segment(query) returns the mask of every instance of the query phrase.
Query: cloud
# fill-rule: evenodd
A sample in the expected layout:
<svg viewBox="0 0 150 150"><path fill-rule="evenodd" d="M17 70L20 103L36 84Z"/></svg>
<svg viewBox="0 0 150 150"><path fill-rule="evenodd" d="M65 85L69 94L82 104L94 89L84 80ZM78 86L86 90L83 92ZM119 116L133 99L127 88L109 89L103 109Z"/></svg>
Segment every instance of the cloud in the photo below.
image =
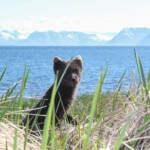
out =
<svg viewBox="0 0 150 150"><path fill-rule="evenodd" d="M28 34L34 31L46 31L50 30L59 31L79 31L88 33L99 32L119 32L122 28L129 27L150 27L150 21L145 22L144 20L146 20L148 16L140 16L136 17L131 16L129 19L127 16L125 16L129 14L119 14L115 16L110 17L109 15L101 14L94 15L90 14L83 14L79 16L70 16L56 17L51 17L43 16L45 17L34 16L30 16L23 19L18 20L17 18L12 20L8 20L0 24L0 30L5 30L3 29L10 30L16 30L22 33L27 34Z"/></svg>
<svg viewBox="0 0 150 150"><path fill-rule="evenodd" d="M18 20L8 20L4 22L6 23L1 24L1 30L3 29L12 30L16 30L25 33L30 33L34 31L45 31L50 30L61 31L63 30L68 31L72 31L91 32L106 32L109 27L109 23L106 23L110 21L111 20L106 20L100 17L92 16L88 16L70 17L57 17L53 18L47 17L39 18L31 16L27 17L29 18Z"/></svg>
<svg viewBox="0 0 150 150"><path fill-rule="evenodd" d="M4 38L5 39L10 39L8 38L15 39L15 37L14 36L10 34L5 32L1 32L1 34Z"/></svg>

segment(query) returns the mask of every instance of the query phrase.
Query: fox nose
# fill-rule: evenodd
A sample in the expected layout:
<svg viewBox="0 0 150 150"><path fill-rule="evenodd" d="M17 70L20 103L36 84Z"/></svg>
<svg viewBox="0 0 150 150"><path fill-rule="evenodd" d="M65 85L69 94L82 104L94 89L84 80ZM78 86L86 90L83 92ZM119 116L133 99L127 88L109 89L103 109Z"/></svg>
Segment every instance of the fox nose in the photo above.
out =
<svg viewBox="0 0 150 150"><path fill-rule="evenodd" d="M72 77L72 81L75 82L76 81L75 77Z"/></svg>
<svg viewBox="0 0 150 150"><path fill-rule="evenodd" d="M71 76L72 82L76 82L76 76L74 74Z"/></svg>

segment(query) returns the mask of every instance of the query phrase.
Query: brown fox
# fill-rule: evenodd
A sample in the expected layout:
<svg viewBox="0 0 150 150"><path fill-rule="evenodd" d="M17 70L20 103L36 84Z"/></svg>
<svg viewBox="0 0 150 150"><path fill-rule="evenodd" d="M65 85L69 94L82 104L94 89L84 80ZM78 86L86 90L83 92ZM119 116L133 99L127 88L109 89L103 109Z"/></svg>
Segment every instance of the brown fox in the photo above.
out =
<svg viewBox="0 0 150 150"><path fill-rule="evenodd" d="M57 57L54 58L53 66L55 74L55 75L58 74L58 81L59 81L65 69L69 62L70 62L69 67L68 68L64 75L64 76L56 93L55 98L54 106L55 108L55 124L58 125L63 118L65 113L66 113L67 118L68 122L74 124L72 125L77 125L77 121L72 118L68 113L68 110L70 106L73 102L75 98L76 91L81 78L82 70L82 58L79 56L76 57L76 58L71 61L64 61ZM53 88L54 85L52 85L47 91L40 101L39 102L29 113L25 118L23 121L23 123L25 126L27 122L27 118L29 118L29 128L33 127L34 121L35 123L40 130L42 130L44 126L44 122L49 106Z"/></svg>

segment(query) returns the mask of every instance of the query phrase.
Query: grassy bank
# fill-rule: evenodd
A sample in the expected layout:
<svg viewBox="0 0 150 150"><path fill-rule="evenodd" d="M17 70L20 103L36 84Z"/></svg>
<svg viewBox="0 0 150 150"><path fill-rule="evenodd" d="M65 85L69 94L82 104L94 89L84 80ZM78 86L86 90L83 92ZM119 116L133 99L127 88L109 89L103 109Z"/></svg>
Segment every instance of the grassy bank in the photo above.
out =
<svg viewBox="0 0 150 150"><path fill-rule="evenodd" d="M32 108L38 101L37 99L31 99L24 101L23 96L28 77L29 71L25 68L21 85L21 88L18 94L13 95L15 88L19 85L16 83L13 88L8 89L6 93L0 98L0 139L4 139L0 141L0 149L22 149L47 150L45 149L79 150L84 149L82 150L92 149L96 150L100 149L113 150L123 149L121 150L132 149L150 149L150 116L149 112L150 100L149 96L150 86L150 71L146 78L144 74L142 64L140 59L137 55L135 50L135 59L140 79L140 83L136 83L136 77L132 74L133 79L130 87L124 94L120 91L124 83L122 81L125 75L125 73L121 76L117 86L113 92L107 92L103 93L103 85L108 72L107 68L101 72L93 95L86 94L76 98L74 105L70 109L70 114L79 122L77 126L70 125L64 120L61 124L60 128L55 127L54 123L55 121L53 115L53 104L57 86L57 79L56 79L50 106L45 122L44 131L42 132L36 132L37 135L28 133L28 123L25 128L21 126L20 123L23 117L24 117L28 110ZM5 74L6 70L5 68L0 78L0 82Z"/></svg>

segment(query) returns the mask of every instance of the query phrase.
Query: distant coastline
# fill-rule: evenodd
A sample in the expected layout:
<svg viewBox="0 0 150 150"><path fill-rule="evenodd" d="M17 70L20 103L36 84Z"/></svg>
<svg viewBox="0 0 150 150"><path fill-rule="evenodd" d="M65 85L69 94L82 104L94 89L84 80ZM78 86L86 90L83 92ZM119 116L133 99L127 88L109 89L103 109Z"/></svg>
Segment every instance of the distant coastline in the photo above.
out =
<svg viewBox="0 0 150 150"><path fill-rule="evenodd" d="M40 31L33 32L27 35L23 35L25 34L18 32L20 31L11 31L3 30L5 31L0 31L0 46L134 46L150 46L150 28L124 28L118 33L113 32L107 33L88 33L72 31L64 31L58 32L52 31L38 32Z"/></svg>

